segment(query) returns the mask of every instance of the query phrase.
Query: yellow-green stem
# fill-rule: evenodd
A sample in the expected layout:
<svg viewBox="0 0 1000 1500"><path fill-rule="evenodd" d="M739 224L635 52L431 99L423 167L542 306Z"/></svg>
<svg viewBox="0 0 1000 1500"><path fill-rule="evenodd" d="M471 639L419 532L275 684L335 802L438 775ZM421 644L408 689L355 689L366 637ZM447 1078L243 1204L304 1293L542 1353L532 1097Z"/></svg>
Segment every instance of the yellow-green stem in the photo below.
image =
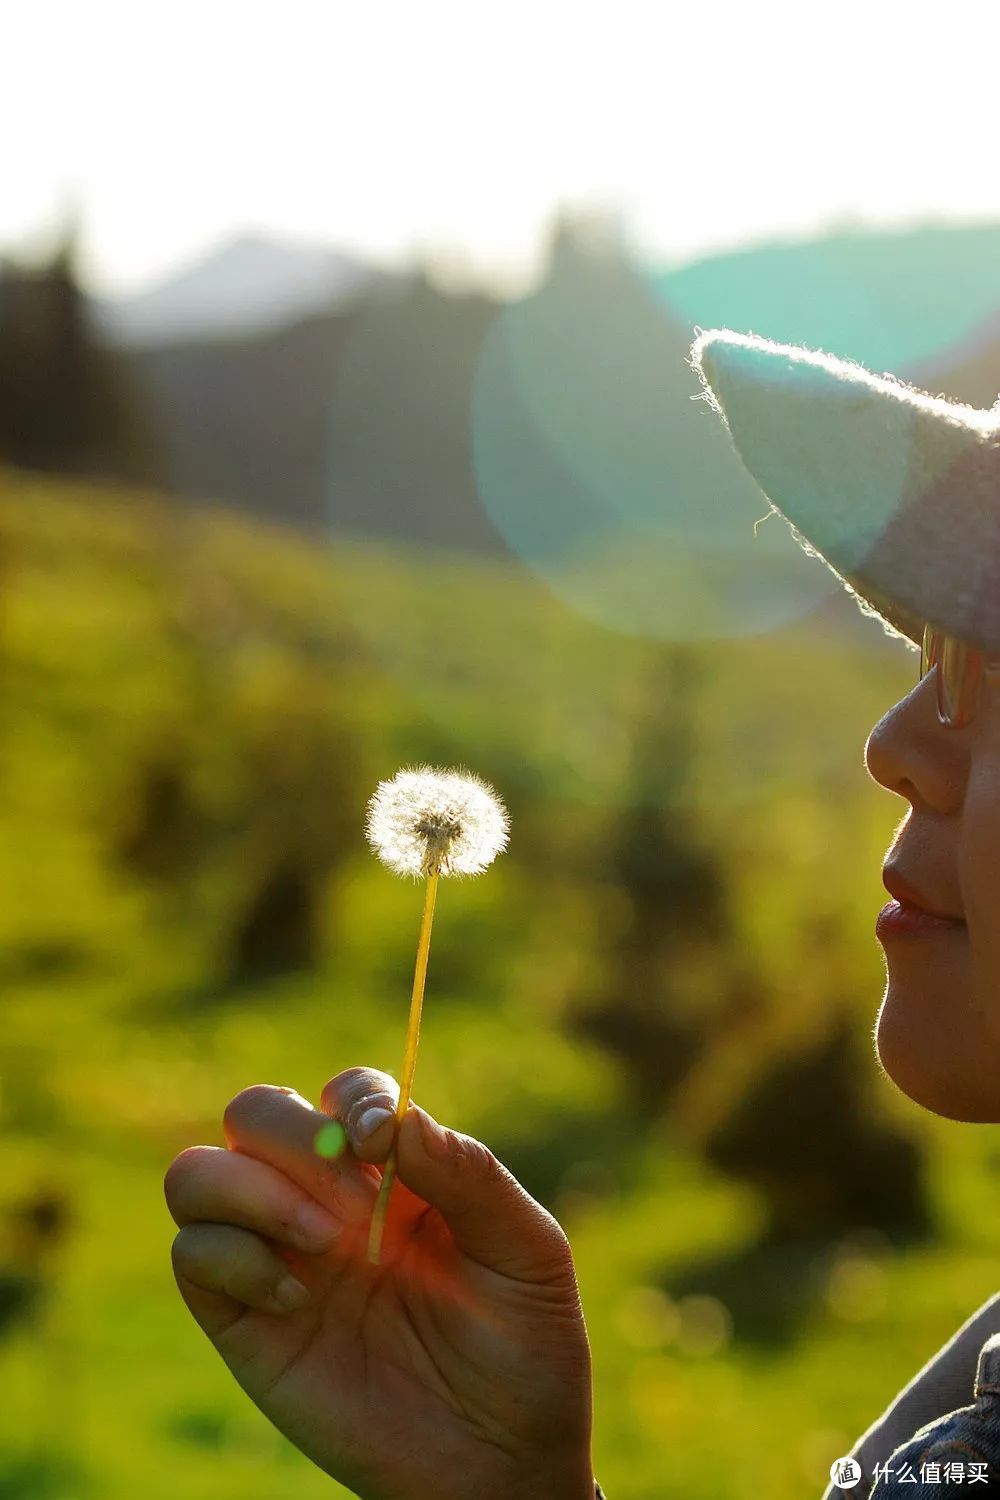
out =
<svg viewBox="0 0 1000 1500"><path fill-rule="evenodd" d="M432 925L439 873L435 868L427 876L424 905L419 937L399 1098L396 1111L396 1134L385 1167L371 1222L368 1249L368 1261L378 1265L382 1234L392 1183L396 1175L398 1128L407 1111L415 1066Z"/></svg>

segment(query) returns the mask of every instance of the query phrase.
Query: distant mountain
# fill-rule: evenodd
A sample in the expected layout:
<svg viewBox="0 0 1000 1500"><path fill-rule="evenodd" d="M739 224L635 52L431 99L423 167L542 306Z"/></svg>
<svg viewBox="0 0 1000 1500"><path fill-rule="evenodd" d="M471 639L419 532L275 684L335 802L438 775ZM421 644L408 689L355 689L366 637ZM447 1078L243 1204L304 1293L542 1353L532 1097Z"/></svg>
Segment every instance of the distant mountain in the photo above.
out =
<svg viewBox="0 0 1000 1500"><path fill-rule="evenodd" d="M481 344L500 304L482 295L446 296L419 275L339 308L249 337L171 343L126 351L135 389L144 395L166 459L160 482L189 501L221 500L250 513L309 529L335 529L388 540L450 546L475 553L502 554L507 551L478 501L472 461L469 404Z"/></svg>
<svg viewBox="0 0 1000 1500"><path fill-rule="evenodd" d="M1000 224L946 230L934 225L897 235L843 231L807 244L757 247L659 275L618 253L600 256L556 236L546 278L532 294L509 304L483 294L449 295L418 273L254 333L153 342L125 350L137 398L144 397L163 452L162 485L192 503L215 501L318 533L345 533L386 542L523 558L585 597L625 600L631 585L627 566L594 582L594 566L615 567L620 543L659 548L664 580L686 547L702 548L732 611L757 619L767 614L769 588L804 611L824 582L776 522L753 531L767 509L720 423L703 401L688 359L694 327L727 326L838 354L978 406L991 407L1000 388ZM817 629L857 613L843 591L818 606ZM633 588L637 619L645 599Z"/></svg>
<svg viewBox="0 0 1000 1500"><path fill-rule="evenodd" d="M675 320L688 327L731 327L848 356L877 371L889 369L910 379L935 369L940 352L954 348L946 364L957 365L980 346L991 317L1000 322L1000 223L943 224L932 222L888 231L865 226L837 228L812 240L763 242L666 269L650 265L640 273ZM118 341L137 346L264 333L316 314L325 314L378 285L403 281L331 248L246 235L230 241L140 296L96 303L94 312L107 333Z"/></svg>
<svg viewBox="0 0 1000 1500"><path fill-rule="evenodd" d="M131 297L97 302L93 307L96 320L107 336L115 342L136 345L169 343L262 332L314 313L323 313L387 278L385 274L349 256L325 246L300 245L247 234L226 243L144 293Z"/></svg>

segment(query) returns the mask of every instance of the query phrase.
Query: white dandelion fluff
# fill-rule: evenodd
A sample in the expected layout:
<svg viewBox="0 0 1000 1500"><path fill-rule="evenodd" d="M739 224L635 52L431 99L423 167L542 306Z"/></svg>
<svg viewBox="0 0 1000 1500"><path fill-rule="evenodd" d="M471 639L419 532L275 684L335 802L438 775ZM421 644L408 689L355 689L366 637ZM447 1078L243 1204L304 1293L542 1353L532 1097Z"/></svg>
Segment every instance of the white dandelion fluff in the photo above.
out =
<svg viewBox="0 0 1000 1500"><path fill-rule="evenodd" d="M494 788L473 773L463 770L444 771L424 766L400 770L394 777L379 784L368 805L366 832L371 844L382 861L399 875L425 876L435 871L443 875L462 876L480 874L507 845L510 819Z"/></svg>
<svg viewBox="0 0 1000 1500"><path fill-rule="evenodd" d="M368 805L365 833L381 860L398 874L426 878L424 906L419 935L400 1091L396 1112L397 1133L408 1109L416 1058L437 885L441 875L473 875L483 872L508 842L509 819L504 805L492 787L476 775L463 769L443 771L425 765L398 771L394 777L379 784ZM369 1230L368 1262L380 1265L381 1243L392 1185L398 1168L395 1140L384 1168Z"/></svg>

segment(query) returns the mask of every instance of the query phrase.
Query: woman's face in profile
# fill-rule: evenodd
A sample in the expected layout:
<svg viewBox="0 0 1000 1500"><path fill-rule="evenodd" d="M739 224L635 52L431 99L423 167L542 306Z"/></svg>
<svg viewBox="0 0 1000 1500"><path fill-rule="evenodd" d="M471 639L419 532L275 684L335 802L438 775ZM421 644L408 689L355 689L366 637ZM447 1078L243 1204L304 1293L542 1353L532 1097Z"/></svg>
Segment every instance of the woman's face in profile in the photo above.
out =
<svg viewBox="0 0 1000 1500"><path fill-rule="evenodd" d="M911 803L886 855L933 910L963 918L964 924L911 934L886 934L883 941L888 980L876 1023L875 1039L879 1063L895 1084L917 1103L945 1117L966 1122L1000 1122L1000 668L985 672L972 722L957 730L938 722L934 670L885 714L872 731L865 748L865 763L873 779Z"/></svg>

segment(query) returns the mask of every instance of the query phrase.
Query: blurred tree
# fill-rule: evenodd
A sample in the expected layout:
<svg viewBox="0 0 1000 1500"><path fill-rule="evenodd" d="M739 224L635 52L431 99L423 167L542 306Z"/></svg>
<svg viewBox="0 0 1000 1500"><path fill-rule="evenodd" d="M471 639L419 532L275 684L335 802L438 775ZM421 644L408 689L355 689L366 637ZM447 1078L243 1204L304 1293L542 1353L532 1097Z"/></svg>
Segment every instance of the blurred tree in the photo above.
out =
<svg viewBox="0 0 1000 1500"><path fill-rule="evenodd" d="M102 344L95 331L76 275L77 229L71 221L49 262L38 267L21 267L8 261L0 265L0 459L24 468L81 476L146 481L156 478L155 442L142 402L116 354Z"/></svg>
<svg viewBox="0 0 1000 1500"><path fill-rule="evenodd" d="M277 681L261 689L241 733L240 746L247 786L241 802L235 845L241 870L243 896L236 902L229 929L222 941L224 982L241 985L263 975L310 966L317 961L322 934L321 908L328 883L360 845L362 796L359 783L357 738L338 693L320 673L299 662L286 668Z"/></svg>
<svg viewBox="0 0 1000 1500"><path fill-rule="evenodd" d="M319 903L321 893L319 871L311 868L303 858L279 853L252 887L249 899L240 912L230 945L230 980L241 983L272 974L310 967L316 961L320 936Z"/></svg>
<svg viewBox="0 0 1000 1500"><path fill-rule="evenodd" d="M16 1326L37 1316L54 1274L52 1257L66 1237L71 1220L69 1195L63 1187L49 1184L41 1186L7 1208L4 1218L4 1250L0 1268L0 1337L13 1330Z"/></svg>
<svg viewBox="0 0 1000 1500"><path fill-rule="evenodd" d="M758 977L739 951L728 910L728 889L718 853L704 842L690 815L687 790L696 752L694 697L700 674L696 659L687 648L655 647L640 686L631 776L632 794L616 828L608 865L625 901L603 987L570 1017L573 1028L610 1050L625 1068L637 1114L645 1119L670 1107L673 1121L714 1166L754 1185L766 1198L770 1233L780 1239L803 1231L821 1234L859 1225L921 1233L929 1221L922 1157L915 1143L886 1122L871 1095L868 1060L861 1052L855 1019L831 1000L828 1011L836 1017L828 1032L806 1045L775 1047L775 1016ZM704 1107L704 1084L727 1051L754 1063L737 1068Z"/></svg>
<svg viewBox="0 0 1000 1500"><path fill-rule="evenodd" d="M136 782L117 815L111 835L112 848L122 868L142 879L173 881L190 872L197 864L202 852L205 831L204 820L191 791L191 766L181 749L163 746L139 763L135 770Z"/></svg>
<svg viewBox="0 0 1000 1500"><path fill-rule="evenodd" d="M873 1227L900 1238L927 1232L931 1216L923 1157L915 1141L886 1120L873 1098L870 1056L860 1037L855 1016L841 1005L826 1030L803 1046L775 1050L773 1036L767 1043L767 1056L758 1045L753 1066L746 1068L743 1085L734 1092L702 1134L701 1150L712 1165L755 1186L765 1199L768 1211L767 1236L782 1240L833 1234L849 1228Z"/></svg>
<svg viewBox="0 0 1000 1500"><path fill-rule="evenodd" d="M570 1028L611 1050L626 1069L637 1111L643 1117L662 1109L720 1026L758 1003L752 984L739 965L729 966L724 956L731 937L726 884L717 853L704 842L684 801L695 750L692 705L701 670L689 649L663 645L654 648L640 681L628 797L612 838L606 869L623 897L617 936L613 938L603 986L569 1013ZM685 965L699 966L713 957L717 988L711 995L697 982L693 1003L682 981Z"/></svg>

